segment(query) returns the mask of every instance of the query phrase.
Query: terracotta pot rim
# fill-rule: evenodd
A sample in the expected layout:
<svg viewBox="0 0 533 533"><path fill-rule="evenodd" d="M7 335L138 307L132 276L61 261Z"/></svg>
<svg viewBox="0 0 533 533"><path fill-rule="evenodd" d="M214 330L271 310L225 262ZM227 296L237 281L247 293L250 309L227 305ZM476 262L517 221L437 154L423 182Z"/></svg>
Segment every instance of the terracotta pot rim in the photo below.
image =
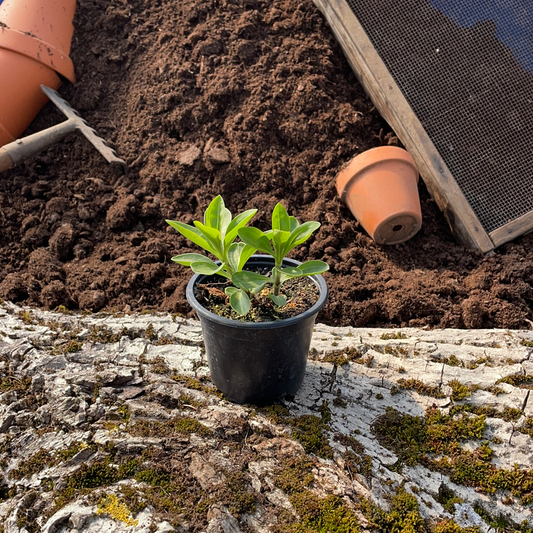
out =
<svg viewBox="0 0 533 533"><path fill-rule="evenodd" d="M76 81L73 62L68 55L35 36L16 30L10 28L2 27L0 30L0 49L4 49L27 56L39 62L60 74L74 84Z"/></svg>
<svg viewBox="0 0 533 533"><path fill-rule="evenodd" d="M416 174L417 184L419 179L418 171L414 161L410 154L405 150L399 147L391 146L380 146L364 151L352 158L338 174L336 180L336 185L339 196L344 200L349 184L355 179L364 171L382 163L396 161L409 164L414 170Z"/></svg>

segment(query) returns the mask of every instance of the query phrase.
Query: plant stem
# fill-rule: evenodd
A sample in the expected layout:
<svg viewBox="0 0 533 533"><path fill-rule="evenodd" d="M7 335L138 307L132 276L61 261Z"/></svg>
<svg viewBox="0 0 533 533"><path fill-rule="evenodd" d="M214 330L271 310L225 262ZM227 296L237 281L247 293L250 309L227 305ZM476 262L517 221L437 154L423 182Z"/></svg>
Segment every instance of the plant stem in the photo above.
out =
<svg viewBox="0 0 533 533"><path fill-rule="evenodd" d="M281 266L276 263L275 268L275 273L273 285L273 294L278 297L281 281Z"/></svg>

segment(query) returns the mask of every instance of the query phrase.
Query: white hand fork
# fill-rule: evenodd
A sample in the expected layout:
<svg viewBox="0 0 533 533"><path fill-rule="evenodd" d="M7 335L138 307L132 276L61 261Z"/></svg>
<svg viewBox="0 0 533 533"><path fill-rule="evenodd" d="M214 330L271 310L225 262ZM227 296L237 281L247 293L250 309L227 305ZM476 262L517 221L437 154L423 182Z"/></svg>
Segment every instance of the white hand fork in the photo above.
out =
<svg viewBox="0 0 533 533"><path fill-rule="evenodd" d="M10 143L0 148L0 173L11 168L26 159L36 154L59 141L74 130L79 130L110 164L116 164L126 167L126 162L117 156L115 151L109 147L106 143L65 100L61 98L59 94L51 88L41 85L41 89L45 94L68 119L64 122Z"/></svg>

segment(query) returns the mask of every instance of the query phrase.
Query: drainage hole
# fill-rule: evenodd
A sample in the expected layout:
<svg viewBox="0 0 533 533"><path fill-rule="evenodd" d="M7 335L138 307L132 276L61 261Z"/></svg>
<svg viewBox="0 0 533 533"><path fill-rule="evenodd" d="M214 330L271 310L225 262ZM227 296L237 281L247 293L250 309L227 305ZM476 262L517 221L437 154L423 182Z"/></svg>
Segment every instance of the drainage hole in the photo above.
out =
<svg viewBox="0 0 533 533"><path fill-rule="evenodd" d="M394 227L393 225L392 231L395 232L401 231L403 229L403 225L395 225Z"/></svg>

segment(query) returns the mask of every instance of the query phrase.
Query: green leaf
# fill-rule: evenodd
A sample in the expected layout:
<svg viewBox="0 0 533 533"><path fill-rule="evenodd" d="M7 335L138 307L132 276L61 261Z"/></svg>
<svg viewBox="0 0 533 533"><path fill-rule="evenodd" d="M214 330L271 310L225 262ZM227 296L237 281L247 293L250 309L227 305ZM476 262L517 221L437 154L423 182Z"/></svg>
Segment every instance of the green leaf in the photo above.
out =
<svg viewBox="0 0 533 533"><path fill-rule="evenodd" d="M244 250L248 246L244 243L232 243L229 248L227 252L227 256L228 264L232 271L236 272L240 270L239 265L241 261L241 256Z"/></svg>
<svg viewBox="0 0 533 533"><path fill-rule="evenodd" d="M227 228L231 221L231 212L226 208L222 198L219 194L210 203L204 214L204 220L205 226L218 230L223 238Z"/></svg>
<svg viewBox="0 0 533 533"><path fill-rule="evenodd" d="M221 196L219 195L214 197L208 206L204 213L204 224L209 227L219 229L220 211L221 206L224 206L224 202Z"/></svg>
<svg viewBox="0 0 533 533"><path fill-rule="evenodd" d="M195 227L176 221L166 220L167 223L185 237L205 250L211 253L221 259L218 255L217 251L200 230Z"/></svg>
<svg viewBox="0 0 533 533"><path fill-rule="evenodd" d="M290 226L291 224L289 216L287 212L281 203L277 203L272 213L272 226L273 230L278 230L290 232Z"/></svg>
<svg viewBox="0 0 533 533"><path fill-rule="evenodd" d="M294 248L304 242L309 238L311 234L319 228L321 224L318 222L305 222L292 231L290 238L285 248L285 255Z"/></svg>
<svg viewBox="0 0 533 533"><path fill-rule="evenodd" d="M298 221L295 217L291 216L289 217L290 221L290 229L289 231L291 232L299 226L299 222Z"/></svg>
<svg viewBox="0 0 533 533"><path fill-rule="evenodd" d="M270 243L270 241L263 232L256 228L252 227L243 227L238 230L238 234L242 241L251 246L268 254L272 254L272 249Z"/></svg>
<svg viewBox="0 0 533 533"><path fill-rule="evenodd" d="M269 296L272 301L273 301L275 305L279 307L284 306L287 302L286 297L279 295L270 294Z"/></svg>
<svg viewBox="0 0 533 533"><path fill-rule="evenodd" d="M220 272L224 268L224 264L218 265L212 261L204 257L205 261L195 261L190 265L193 271L197 274L209 275L213 275Z"/></svg>
<svg viewBox="0 0 533 533"><path fill-rule="evenodd" d="M282 269L281 270L281 274L287 279L293 277L297 277L302 276L302 273L298 267L286 267Z"/></svg>
<svg viewBox="0 0 533 533"><path fill-rule="evenodd" d="M286 254L285 247L291 235L288 231L279 230L275 229L273 233L272 241L274 250L274 256L277 264L281 263L283 258Z"/></svg>
<svg viewBox="0 0 533 533"><path fill-rule="evenodd" d="M245 315L250 309L250 299L247 294L239 289L235 289L229 296L229 303L235 312L239 315ZM234 287L227 287L232 289L236 287ZM226 293L227 295L227 288Z"/></svg>
<svg viewBox="0 0 533 533"><path fill-rule="evenodd" d="M239 291L240 289L237 288L233 286L230 286L225 288L225 293L227 296L231 296L234 293Z"/></svg>
<svg viewBox="0 0 533 533"><path fill-rule="evenodd" d="M224 246L228 247L238 235L238 230L246 225L251 218L257 213L257 209L250 209L236 216L231 222L227 228L225 237L224 242Z"/></svg>
<svg viewBox="0 0 533 533"><path fill-rule="evenodd" d="M242 270L245 264L256 251L256 248L246 244L241 254L240 261L238 267L238 271Z"/></svg>
<svg viewBox="0 0 533 533"><path fill-rule="evenodd" d="M195 227L203 234L206 239L208 238L213 240L215 242L220 243L221 239L220 238L220 232L218 229L204 225L204 224L198 221L193 221Z"/></svg>
<svg viewBox="0 0 533 533"><path fill-rule="evenodd" d="M317 260L310 260L298 266L298 270L302 272L301 276L302 275L307 276L320 274L329 270L329 266L325 262Z"/></svg>
<svg viewBox="0 0 533 533"><path fill-rule="evenodd" d="M255 248L242 242L240 243L233 243L231 244L227 254L228 263L233 272L241 271L244 266L249 259L255 252L257 248Z"/></svg>
<svg viewBox="0 0 533 533"><path fill-rule="evenodd" d="M244 290L248 291L252 291L252 290L256 292L262 289L266 283L272 282L272 279L268 277L254 272L246 271L241 271L233 274L231 278L233 284L238 287Z"/></svg>
<svg viewBox="0 0 533 533"><path fill-rule="evenodd" d="M198 221L193 221L194 224L198 230L202 233L204 237L216 251L216 256L223 261L224 257L222 246L222 243L220 231L214 228L206 226Z"/></svg>
<svg viewBox="0 0 533 533"><path fill-rule="evenodd" d="M200 254L192 253L188 253L175 256L170 259L179 264L190 267L193 262L198 261L202 261L208 258Z"/></svg>

